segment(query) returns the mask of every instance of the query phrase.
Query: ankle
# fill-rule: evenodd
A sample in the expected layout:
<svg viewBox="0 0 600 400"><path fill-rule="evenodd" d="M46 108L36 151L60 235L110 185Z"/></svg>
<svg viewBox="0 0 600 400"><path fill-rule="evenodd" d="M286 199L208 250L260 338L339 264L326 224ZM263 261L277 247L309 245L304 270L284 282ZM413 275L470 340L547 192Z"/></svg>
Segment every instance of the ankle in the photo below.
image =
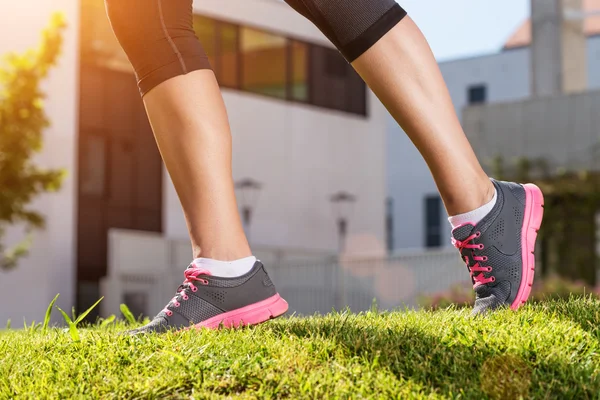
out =
<svg viewBox="0 0 600 400"><path fill-rule="evenodd" d="M474 187L480 189L475 191L463 191L460 196L445 196L444 203L449 216L453 216L470 212L479 208L489 203L493 198L496 190L492 182L486 176L486 179L480 183L474 185Z"/></svg>
<svg viewBox="0 0 600 400"><path fill-rule="evenodd" d="M233 261L243 259L252 256L252 252L248 244L232 247L221 247L211 246L201 247L197 245L193 245L193 259L204 258L222 261Z"/></svg>
<svg viewBox="0 0 600 400"><path fill-rule="evenodd" d="M249 272L255 265L257 261L256 257L251 256L231 261L224 261L207 258L198 258L193 260L193 264L197 267L207 271L213 276L224 277L239 277Z"/></svg>

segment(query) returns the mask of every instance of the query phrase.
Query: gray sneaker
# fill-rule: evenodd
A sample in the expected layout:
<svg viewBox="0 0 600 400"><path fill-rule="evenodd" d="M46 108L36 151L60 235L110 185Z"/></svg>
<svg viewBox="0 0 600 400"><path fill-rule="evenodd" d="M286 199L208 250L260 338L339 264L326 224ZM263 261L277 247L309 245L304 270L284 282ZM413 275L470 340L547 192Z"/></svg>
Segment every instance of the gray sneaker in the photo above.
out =
<svg viewBox="0 0 600 400"><path fill-rule="evenodd" d="M253 325L261 323L284 314L288 309L288 304L277 292L262 263L256 262L252 269L245 275L234 278L225 278L213 276L207 271L192 265L185 271L185 282L178 288L177 293L167 305L148 325L128 333L133 334L156 332L160 333L170 330L180 330L190 328L203 328L236 327L244 325Z"/></svg>
<svg viewBox="0 0 600 400"><path fill-rule="evenodd" d="M526 302L530 294L534 278L535 260L534 252L537 233L543 220L543 196L541 190L533 184L522 185L508 182L492 181L497 191L497 203L488 215L476 225L467 223L454 229L452 233L454 246L458 248L470 272L476 295L476 299L473 314L479 314L505 305L514 310Z"/></svg>

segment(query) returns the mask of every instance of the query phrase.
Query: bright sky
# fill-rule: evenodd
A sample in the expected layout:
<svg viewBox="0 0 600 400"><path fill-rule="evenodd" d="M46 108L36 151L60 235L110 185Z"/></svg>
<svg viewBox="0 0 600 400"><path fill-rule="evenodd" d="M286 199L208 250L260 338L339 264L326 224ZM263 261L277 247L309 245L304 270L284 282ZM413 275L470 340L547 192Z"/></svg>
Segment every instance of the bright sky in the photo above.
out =
<svg viewBox="0 0 600 400"><path fill-rule="evenodd" d="M504 0L500 1L480 0L398 0L420 27L427 38L438 60L440 61L498 51L518 26L530 16L530 0Z"/></svg>

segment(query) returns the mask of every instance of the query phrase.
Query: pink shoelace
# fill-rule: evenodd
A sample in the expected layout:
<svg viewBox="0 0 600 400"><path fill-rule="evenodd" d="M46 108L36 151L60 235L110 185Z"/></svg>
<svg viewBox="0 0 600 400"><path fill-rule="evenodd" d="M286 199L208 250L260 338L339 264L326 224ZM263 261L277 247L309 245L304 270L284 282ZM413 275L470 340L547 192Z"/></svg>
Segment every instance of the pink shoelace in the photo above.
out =
<svg viewBox="0 0 600 400"><path fill-rule="evenodd" d="M469 264L469 260L468 256L464 256L464 260L470 273L471 278L474 282L474 288L478 286L496 281L494 276L487 278L484 276L484 272L491 272L493 267L487 266L483 266L479 263L488 261L488 256L476 256L472 250L472 258L475 263L472 267ZM457 240L453 238L451 243L462 253L462 249L483 250L485 245L481 244L475 244L471 242L482 235L479 231L462 241ZM477 276L473 274L480 272Z"/></svg>
<svg viewBox="0 0 600 400"><path fill-rule="evenodd" d="M173 315L172 311L167 308L171 305L177 308L181 305L177 298L180 294L184 302L190 298L186 293L186 289L190 289L193 293L198 291L198 287L194 285L194 282L199 282L204 285L208 285L208 280L199 277L199 275L212 275L209 271L202 268L196 267L195 266L187 269L184 271L185 279L181 286L178 288L177 293L171 300L163 310L169 317Z"/></svg>

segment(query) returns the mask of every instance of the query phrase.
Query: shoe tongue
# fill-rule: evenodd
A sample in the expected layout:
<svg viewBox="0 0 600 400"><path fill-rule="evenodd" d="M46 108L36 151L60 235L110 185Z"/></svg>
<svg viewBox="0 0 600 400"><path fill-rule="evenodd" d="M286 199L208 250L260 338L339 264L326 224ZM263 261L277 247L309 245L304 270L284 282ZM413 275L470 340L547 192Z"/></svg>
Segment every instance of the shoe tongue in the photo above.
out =
<svg viewBox="0 0 600 400"><path fill-rule="evenodd" d="M463 241L466 239L471 235L474 228L474 225L470 224L465 224L456 228L452 231L452 235L455 239L459 241Z"/></svg>

